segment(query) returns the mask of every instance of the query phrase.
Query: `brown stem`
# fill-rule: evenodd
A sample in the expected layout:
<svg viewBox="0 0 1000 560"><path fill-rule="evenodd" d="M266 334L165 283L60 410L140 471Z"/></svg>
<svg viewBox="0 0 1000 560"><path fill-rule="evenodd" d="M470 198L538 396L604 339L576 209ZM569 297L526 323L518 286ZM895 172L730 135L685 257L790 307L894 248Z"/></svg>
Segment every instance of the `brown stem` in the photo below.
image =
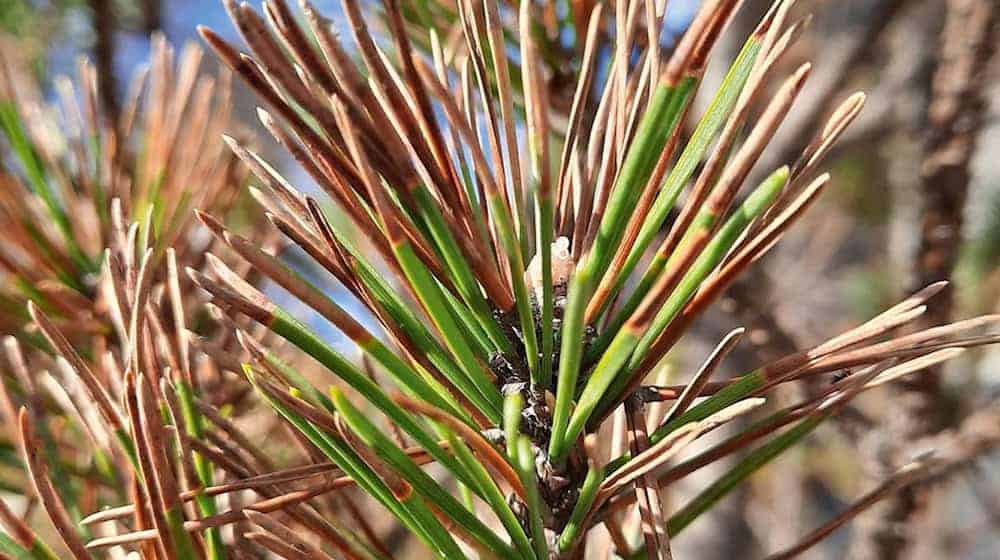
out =
<svg viewBox="0 0 1000 560"><path fill-rule="evenodd" d="M971 177L970 164L986 112L983 75L994 52L1000 11L994 0L949 0L938 46L938 54L931 84L919 192L922 199L918 250L914 265L914 282L923 283L949 279L952 274L961 246L964 208ZM941 389L940 366L929 369L900 388L901 424L892 438L896 441L910 441L935 434L954 425L957 420L955 407L945 405ZM912 528L928 513L931 491L922 486L911 486L896 494L888 504L872 543L879 558L898 558L915 544L909 537L917 531L900 532L891 528L903 525ZM943 294L931 301L919 327L944 323L951 319L954 301L952 290L947 287ZM908 449L896 449L896 455L906 453Z"/></svg>
<svg viewBox="0 0 1000 560"><path fill-rule="evenodd" d="M115 49L114 39L116 22L112 0L88 0L92 13L95 38L93 48L93 53L98 79L98 87L106 117L113 122L119 111L119 105L117 97L117 86L114 67Z"/></svg>
<svg viewBox="0 0 1000 560"><path fill-rule="evenodd" d="M146 33L152 33L161 28L162 21L161 0L142 0L142 10L143 26Z"/></svg>

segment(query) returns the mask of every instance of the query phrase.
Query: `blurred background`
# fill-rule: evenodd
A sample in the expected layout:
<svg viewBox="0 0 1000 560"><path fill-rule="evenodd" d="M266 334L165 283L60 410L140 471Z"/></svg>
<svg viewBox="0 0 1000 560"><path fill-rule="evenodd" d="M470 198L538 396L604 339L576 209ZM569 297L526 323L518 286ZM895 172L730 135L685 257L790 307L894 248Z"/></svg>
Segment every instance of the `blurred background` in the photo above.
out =
<svg viewBox="0 0 1000 560"><path fill-rule="evenodd" d="M815 14L810 29L783 63L792 66L811 59L815 68L803 97L756 169L757 173L791 161L834 105L858 89L868 93L867 107L824 166L833 174L834 186L800 226L750 276L734 287L722 308L710 315L669 360L668 372L687 373L701 361L721 335L739 324L750 328L750 338L728 362L727 374L740 374L761 363L825 339L873 315L915 289L946 278L952 283L929 314L931 323L1000 311L1000 66L997 0L800 0L796 12ZM941 435L959 433L972 411L996 402L1000 389L1000 351L976 351L907 385L874 392L852 414L820 430L806 446L774 463L674 545L679 558L752 558L789 546L916 455L933 449ZM120 106L132 74L149 58L151 33L162 32L175 47L197 38L195 25L206 25L233 39L237 38L220 2L213 0L0 0L0 44L6 68L24 68L46 97L54 96L55 76L73 74L80 55L94 61L106 107ZM908 490L864 514L810 554L816 558L895 558L904 545L912 558L1000 558L1000 453L993 453L953 476ZM771 2L748 0L715 55L702 92L711 92L748 32ZM664 42L683 29L698 2L670 0ZM306 176L258 133L260 147L299 188L310 189ZM238 126L249 135L257 129L253 98L237 84L235 99ZM316 7L338 22L339 2L319 0ZM684 481L693 488L717 475L718 471Z"/></svg>

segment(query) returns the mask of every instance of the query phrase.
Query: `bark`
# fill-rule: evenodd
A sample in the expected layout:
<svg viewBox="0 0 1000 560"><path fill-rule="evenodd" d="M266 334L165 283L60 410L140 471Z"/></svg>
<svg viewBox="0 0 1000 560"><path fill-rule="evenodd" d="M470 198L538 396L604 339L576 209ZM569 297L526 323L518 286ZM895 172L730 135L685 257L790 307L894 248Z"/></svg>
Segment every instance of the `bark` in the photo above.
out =
<svg viewBox="0 0 1000 560"><path fill-rule="evenodd" d="M931 82L919 191L922 201L918 247L914 267L914 288L951 277L961 245L964 207L971 177L969 166L986 110L983 74L995 47L998 9L995 0L949 0L938 46L938 55ZM935 368L911 377L907 383L900 385L896 399L898 404L891 439L895 448L888 458L897 464L906 462L914 447L907 444L933 435L955 425L958 420L958 405L949 402L941 388L941 369ZM912 486L903 490L890 500L870 537L868 556L883 559L901 558L912 554L918 545L919 526L927 520L933 490L922 486ZM953 294L950 288L932 299L918 329L944 323L952 319Z"/></svg>
<svg viewBox="0 0 1000 560"><path fill-rule="evenodd" d="M142 0L142 6L143 10L142 14L144 30L148 34L161 29L162 20L161 5L161 0Z"/></svg>
<svg viewBox="0 0 1000 560"><path fill-rule="evenodd" d="M113 0L88 0L93 19L93 28L95 36L93 47L94 63L98 78L98 86L101 100L106 117L113 121L117 116L119 107L117 95L117 81L115 75L114 61L115 55L115 17L113 5Z"/></svg>

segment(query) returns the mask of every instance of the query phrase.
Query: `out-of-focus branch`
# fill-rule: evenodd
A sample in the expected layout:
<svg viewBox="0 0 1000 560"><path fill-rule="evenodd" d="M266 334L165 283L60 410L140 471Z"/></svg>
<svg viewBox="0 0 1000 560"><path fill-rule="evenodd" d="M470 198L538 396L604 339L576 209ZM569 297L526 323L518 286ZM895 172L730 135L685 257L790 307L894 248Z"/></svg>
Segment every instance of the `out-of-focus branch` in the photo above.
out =
<svg viewBox="0 0 1000 560"><path fill-rule="evenodd" d="M771 296L772 290L772 282L764 270L758 267L747 271L741 279L736 281L727 293L733 305L733 310L749 333L749 340L758 363L770 363L800 350L805 347L774 313L774 300ZM850 437L854 437L860 428L870 427L874 423L867 415L856 407L849 404L833 419L834 423ZM812 393L821 390L822 379L807 381L806 391Z"/></svg>
<svg viewBox="0 0 1000 560"><path fill-rule="evenodd" d="M734 283L727 293L733 305L733 311L740 321L748 330L748 338L756 363L769 363L799 350L799 343L777 318L774 312L774 303L770 278L761 267L754 267L747 271L744 278ZM793 541L805 528L799 522L808 490L803 484L789 482L793 480L801 481L804 473L801 460L789 460L782 463L766 482L774 489L780 486L783 490L772 493L771 513L763 523L750 510L746 512L749 526L754 529L762 548L766 549ZM777 400L768 404L776 410L782 406ZM788 399L786 395L778 399Z"/></svg>
<svg viewBox="0 0 1000 560"><path fill-rule="evenodd" d="M914 284L920 286L949 278L956 262L962 234L963 211L971 177L970 164L987 109L984 74L995 48L998 13L996 3L989 0L950 0L946 25L942 33L939 58L932 85L932 95L927 118L928 130L921 173L921 193L924 204L921 227L919 252L915 264ZM950 318L953 298L950 288L930 302L925 317L928 323L942 323Z"/></svg>
<svg viewBox="0 0 1000 560"><path fill-rule="evenodd" d="M983 76L995 47L998 11L995 0L948 0L945 23L940 36L937 60L931 85L921 172L920 194L922 198L918 250L914 266L914 283L920 286L951 278L962 240L963 213L971 175L969 166L985 114L986 104L983 94L985 83ZM900 425L893 437L895 442L905 442L932 435L954 424L956 407L946 405L940 390L940 370L932 369L910 379L900 390ZM922 487L908 487L894 496L872 538L873 555L879 558L898 558L913 544L896 528L906 524L911 527L926 509L931 494ZM953 294L949 288L930 302L920 328L945 323L952 316Z"/></svg>
<svg viewBox="0 0 1000 560"><path fill-rule="evenodd" d="M749 330L749 339L757 359L762 363L769 363L798 350L799 346L794 338L779 322L773 312L771 298L771 283L764 271L757 267L747 271L745 278L735 282L727 293L735 307L734 310L740 320Z"/></svg>
<svg viewBox="0 0 1000 560"><path fill-rule="evenodd" d="M143 11L142 15L143 19L143 25L146 32L148 34L161 29L161 0L142 0Z"/></svg>
<svg viewBox="0 0 1000 560"><path fill-rule="evenodd" d="M937 436L914 443L914 449L932 449L933 452L906 465L875 488L864 495L827 523L813 531L794 546L768 557L767 560L786 560L800 555L875 504L900 492L926 486L930 483L942 481L962 468L983 457L1000 446L1000 401L992 406L969 417L957 431L942 433Z"/></svg>
<svg viewBox="0 0 1000 560"><path fill-rule="evenodd" d="M117 84L114 67L115 49L114 35L115 31L115 14L112 0L89 0L93 21L94 40L93 53L101 99L106 115L112 119L118 114Z"/></svg>

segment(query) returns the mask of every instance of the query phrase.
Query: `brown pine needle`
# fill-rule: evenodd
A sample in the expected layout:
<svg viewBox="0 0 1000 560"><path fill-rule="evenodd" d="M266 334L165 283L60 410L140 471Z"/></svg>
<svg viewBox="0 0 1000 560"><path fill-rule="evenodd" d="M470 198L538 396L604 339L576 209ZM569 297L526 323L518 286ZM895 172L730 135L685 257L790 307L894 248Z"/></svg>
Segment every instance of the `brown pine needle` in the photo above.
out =
<svg viewBox="0 0 1000 560"><path fill-rule="evenodd" d="M457 0L458 11L468 47L469 58L479 89L480 99L483 105L489 152L491 156L492 168L496 174L495 183L500 186L495 188L495 192L500 193L509 213L518 208L516 201L511 200L510 192L506 187L510 182L510 172L504 160L496 111L490 85L490 78L485 60L485 50L481 38L486 36L486 32L482 28L483 24L481 14L476 13L472 0ZM435 94L440 102L448 98L437 92ZM470 145L471 138L463 138ZM487 182L485 175L479 180Z"/></svg>
<svg viewBox="0 0 1000 560"><path fill-rule="evenodd" d="M246 514L249 521L273 535L303 554L303 557L312 560L333 560L332 558L310 543L301 538L294 530L272 518L271 516L253 511L247 511Z"/></svg>
<svg viewBox="0 0 1000 560"><path fill-rule="evenodd" d="M700 436L762 405L765 399L753 398L738 402L730 406L700 422L692 422L673 431L670 435L631 460L624 466L603 481L595 507L608 498L616 494L647 472L653 471L679 452Z"/></svg>
<svg viewBox="0 0 1000 560"><path fill-rule="evenodd" d="M255 490L261 486L285 484L319 476L341 476L337 467L332 462L306 465L280 470L202 489L186 491L180 494L182 501L191 501L201 494L208 496L215 496L245 490ZM81 524L88 525L121 519L132 514L134 510L135 505L125 505L96 512L83 518Z"/></svg>
<svg viewBox="0 0 1000 560"><path fill-rule="evenodd" d="M794 0L773 2L748 37L715 96L702 78L743 0L707 0L669 48L662 47L664 0L622 0L614 6L571 0L569 16L554 3L459 0L445 7L341 0L350 40L307 1L265 0L259 9L239 0L222 0L241 38L238 45L203 27L198 31L219 58L258 97L257 119L307 178L299 185L273 167L250 136L231 127L230 73L202 77L203 53L194 45L175 51L157 34L148 72L136 74L119 112L104 106L102 65L79 64L79 84L57 79L55 112L0 70L1 129L17 162L1 170L0 222L8 236L0 246L2 324L26 345L5 339L0 411L18 419L29 479L72 558L89 558L87 549L159 559L223 555L237 560L265 555L309 560L392 558L400 534L437 548L462 540L466 554L567 559L593 555L595 543L626 557L641 529L647 558L671 558L669 496L675 483L702 468L764 443L764 452L841 411L861 395L1000 340L998 314L931 327L917 325L945 284L931 285L858 326L722 381L712 378L745 331L730 331L681 385L670 385L667 367L641 383L737 278L774 248L831 184L820 167L864 107L865 94L848 95L824 120L812 115L801 152L779 145L788 179L749 224L731 211L757 166L799 100L812 66L785 64L811 20L793 15ZM317 388L300 383L323 373L325 334L291 336L314 313L361 350L352 389L390 406L373 386L386 382L378 368L412 389L379 425L419 470L402 475L326 405ZM329 458L339 454L304 435L314 427L345 446L386 495L405 503L377 513L402 517L402 525L369 524L370 497L341 491L357 484ZM795 557L885 495L959 463L922 460L903 471L775 558ZM710 431L758 407L784 383L809 383L806 395L695 453ZM511 494L506 505L492 499L452 511L414 495L452 495L454 480L480 476ZM17 546L45 556L35 529L0 502L0 522ZM414 423L461 437L462 450L423 436L415 446L399 427ZM82 518L100 537L83 544L73 518L104 503L124 504ZM467 450L486 468L451 473ZM689 113L708 93L714 100L696 126ZM455 403L465 415L429 404L440 398ZM555 433L566 416L572 429Z"/></svg>
<svg viewBox="0 0 1000 560"><path fill-rule="evenodd" d="M821 540L852 520L878 502L921 479L926 469L922 461L918 461L904 467L866 494L851 504L843 511L822 526L814 530L793 546L781 552L767 556L767 560L785 560L797 557L807 551L814 546Z"/></svg>
<svg viewBox="0 0 1000 560"><path fill-rule="evenodd" d="M37 437L33 417L26 407L21 407L18 418L20 433L27 470L35 490L45 510L56 529L63 542L76 560L90 560L90 556L80 540L75 527L69 516L48 475L48 467L39 454L43 446Z"/></svg>
<svg viewBox="0 0 1000 560"><path fill-rule="evenodd" d="M597 4L591 12L585 41L580 73L574 94L558 170L556 177L560 179L557 186L556 201L565 200L562 193L570 188L568 181L570 165L570 159L573 154L578 154L578 136L580 135L585 108L588 101L595 71L595 62L597 47L597 39L604 8L604 4ZM569 208L560 208L558 232L566 232Z"/></svg>
<svg viewBox="0 0 1000 560"><path fill-rule="evenodd" d="M500 105L501 122L503 126L504 148L509 166L507 174L510 188L514 196L512 212L515 226L524 240L530 238L526 225L528 208L524 200L524 188L520 161L520 157L515 129L512 88L506 50L506 38L503 36L497 2L482 2L485 24Z"/></svg>
<svg viewBox="0 0 1000 560"><path fill-rule="evenodd" d="M654 477L647 473L635 480L635 490L639 507L642 531L646 545L646 552L648 560L672 560L670 537L667 533L660 488ZM625 406L630 434L630 447L633 456L638 457L649 447L646 419L641 405L635 401L628 401Z"/></svg>
<svg viewBox="0 0 1000 560"><path fill-rule="evenodd" d="M256 543L265 549L275 554L280 558L291 560L311 560L315 559L298 548L289 544L285 541L266 531L260 530L245 532L242 536L251 542Z"/></svg>
<svg viewBox="0 0 1000 560"><path fill-rule="evenodd" d="M829 176L824 175L816 180L784 213L749 243L741 252L722 267L714 276L710 277L688 304L677 319L661 333L650 349L649 356L638 369L639 372L647 372L655 366L654 357L663 355L677 340L694 319L719 297L722 293L747 266L774 244L777 239L790 225L793 220L802 214L815 199L829 180Z"/></svg>
<svg viewBox="0 0 1000 560"><path fill-rule="evenodd" d="M274 257L258 249L256 245L244 238L229 232L217 219L202 213L198 212L199 219L222 241L248 262L254 268L315 310L339 329L354 342L363 346L375 337L347 312L329 298L301 282L297 276Z"/></svg>
<svg viewBox="0 0 1000 560"><path fill-rule="evenodd" d="M412 486L398 474L378 456L374 450L361 441L339 416L336 419L336 431L340 436L376 474L386 485L398 501L403 502L411 497L413 490Z"/></svg>
<svg viewBox="0 0 1000 560"><path fill-rule="evenodd" d="M20 546L26 549L30 549L37 537L33 531L26 522L12 512L4 500L0 500L0 524L6 533L12 537Z"/></svg>
<svg viewBox="0 0 1000 560"><path fill-rule="evenodd" d="M738 328L730 332L716 347L708 358L685 388L663 419L661 424L665 424L684 413L706 384L721 362L737 344L745 332L745 328Z"/></svg>
<svg viewBox="0 0 1000 560"><path fill-rule="evenodd" d="M393 399L403 408L428 417L444 424L461 437L463 442L470 446L490 468L504 479L519 498L524 499L525 491L522 481L509 463L501 456L497 450L478 433L473 430L467 425L457 420L452 416L428 404L400 395Z"/></svg>
<svg viewBox="0 0 1000 560"><path fill-rule="evenodd" d="M139 388L134 372L128 371L125 378L125 408L129 420L137 458L140 467L139 472L142 482L141 492L148 500L154 531L156 546L165 558L174 559L178 555L166 521L167 502L173 498L164 496L164 488L159 484L160 470L164 467L161 453L162 447L156 448L156 442L150 440L151 431L144 428L146 422L140 404Z"/></svg>
<svg viewBox="0 0 1000 560"><path fill-rule="evenodd" d="M105 420L113 430L120 429L122 425L121 418L105 388L94 374L92 370L63 335L52 324L48 317L31 300L27 304L30 316L49 343L62 356L68 361L96 403Z"/></svg>

